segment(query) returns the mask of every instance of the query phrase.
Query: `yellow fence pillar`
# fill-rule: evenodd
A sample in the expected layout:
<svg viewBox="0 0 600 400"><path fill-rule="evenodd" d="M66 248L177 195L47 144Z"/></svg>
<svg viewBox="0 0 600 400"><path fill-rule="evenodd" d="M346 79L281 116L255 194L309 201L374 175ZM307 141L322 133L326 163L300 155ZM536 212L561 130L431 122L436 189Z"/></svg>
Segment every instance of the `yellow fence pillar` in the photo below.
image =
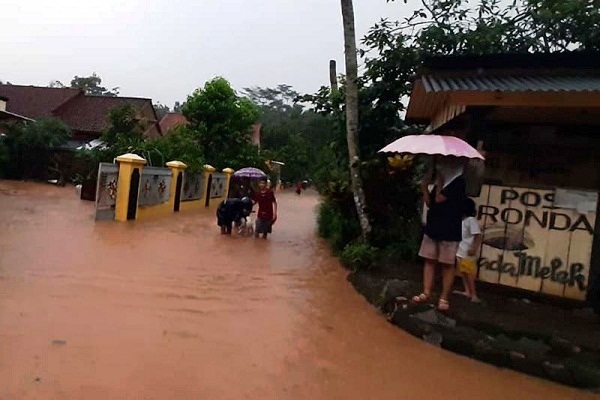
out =
<svg viewBox="0 0 600 400"><path fill-rule="evenodd" d="M124 222L128 220L128 212L130 192L133 172L137 169L139 174L138 179L138 190L139 188L139 182L141 179L143 165L147 164L145 159L135 154L128 153L115 158L119 164L119 172L117 188L117 195L115 207L115 220L118 221ZM136 215L137 213L137 198L136 200ZM130 219L135 219L135 216Z"/></svg>
<svg viewBox="0 0 600 400"><path fill-rule="evenodd" d="M232 176L235 171L233 169L229 168L226 168L221 171L226 174L226 183L225 199L227 199L229 194L230 184Z"/></svg>
<svg viewBox="0 0 600 400"><path fill-rule="evenodd" d="M177 196L177 192L179 189L179 196L181 195L181 191L182 187L177 188L177 182L180 174L182 179L182 186L183 184L183 173L187 167L187 165L180 161L169 161L166 165L171 171L172 175L170 191L169 204L170 209L173 210L175 209L175 201ZM182 199L179 197L179 202ZM175 211L179 211L178 209Z"/></svg>
<svg viewBox="0 0 600 400"><path fill-rule="evenodd" d="M213 166L206 164L203 166L204 174L204 194L203 198L205 202L205 206L207 207L209 206L210 198L210 194L212 181L212 177L211 176L216 170Z"/></svg>

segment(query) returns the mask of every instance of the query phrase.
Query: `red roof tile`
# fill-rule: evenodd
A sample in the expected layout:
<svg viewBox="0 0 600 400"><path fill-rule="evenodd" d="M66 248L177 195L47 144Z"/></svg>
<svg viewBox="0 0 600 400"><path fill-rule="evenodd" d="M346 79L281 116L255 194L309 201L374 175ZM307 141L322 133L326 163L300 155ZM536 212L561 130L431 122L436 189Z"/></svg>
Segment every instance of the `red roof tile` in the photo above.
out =
<svg viewBox="0 0 600 400"><path fill-rule="evenodd" d="M55 114L66 123L74 130L93 132L104 132L109 126L109 114L112 108L128 105L133 106L141 115L141 117L146 119L151 126L156 124L156 116L150 99L121 97L89 96L82 96L66 104L58 109Z"/></svg>
<svg viewBox="0 0 600 400"><path fill-rule="evenodd" d="M53 111L63 104L71 100L79 95L83 95L83 91L78 89L64 88L54 88L16 85L0 85L0 96L8 98L6 107L6 111L25 116L34 119L52 116Z"/></svg>
<svg viewBox="0 0 600 400"><path fill-rule="evenodd" d="M178 113L166 113L160 121L160 128L163 134L165 134L171 129L175 128L177 126L190 124L186 117L182 114Z"/></svg>
<svg viewBox="0 0 600 400"><path fill-rule="evenodd" d="M109 127L109 113L112 108L130 105L136 109L141 117L147 121L148 127L144 135L148 137L159 137L161 133L156 114L150 99L141 98L93 96L85 95L82 90L67 88L54 88L14 85L0 85L0 97L8 98L6 105L6 111L34 119L45 117L57 117L67 124L73 131L74 137L97 137Z"/></svg>

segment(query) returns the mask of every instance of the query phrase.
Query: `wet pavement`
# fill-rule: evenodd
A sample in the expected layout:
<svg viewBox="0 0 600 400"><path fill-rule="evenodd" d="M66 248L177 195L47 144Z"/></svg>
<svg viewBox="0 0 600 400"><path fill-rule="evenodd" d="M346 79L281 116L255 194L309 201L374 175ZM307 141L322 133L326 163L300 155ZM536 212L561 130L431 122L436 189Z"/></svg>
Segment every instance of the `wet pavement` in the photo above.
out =
<svg viewBox="0 0 600 400"><path fill-rule="evenodd" d="M93 222L93 203L78 200L72 188L58 188L48 185L0 181L0 400L9 399L485 399L592 399L592 394L487 365L435 348L392 326L359 296L345 279L346 274L315 234L314 209L318 199L313 195L280 194L279 219L269 240L220 236L212 212L179 214L173 217L135 223Z"/></svg>

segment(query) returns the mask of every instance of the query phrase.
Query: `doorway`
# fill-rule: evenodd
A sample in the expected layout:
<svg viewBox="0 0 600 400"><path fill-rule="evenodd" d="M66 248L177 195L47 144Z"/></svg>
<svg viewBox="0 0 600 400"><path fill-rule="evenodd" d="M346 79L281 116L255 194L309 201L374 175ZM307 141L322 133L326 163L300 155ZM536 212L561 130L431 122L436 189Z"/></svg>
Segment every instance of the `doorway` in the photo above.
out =
<svg viewBox="0 0 600 400"><path fill-rule="evenodd" d="M130 185L128 206L127 215L127 220L135 220L136 218L138 197L139 188L140 176L139 168L135 168L132 173L131 178Z"/></svg>
<svg viewBox="0 0 600 400"><path fill-rule="evenodd" d="M212 174L210 174L208 178L207 187L206 185L205 202L205 207L209 207L210 203L211 192L212 182Z"/></svg>
<svg viewBox="0 0 600 400"><path fill-rule="evenodd" d="M179 172L177 179L176 185L176 189L174 203L174 212L179 212L180 208L181 195L182 185L183 173Z"/></svg>

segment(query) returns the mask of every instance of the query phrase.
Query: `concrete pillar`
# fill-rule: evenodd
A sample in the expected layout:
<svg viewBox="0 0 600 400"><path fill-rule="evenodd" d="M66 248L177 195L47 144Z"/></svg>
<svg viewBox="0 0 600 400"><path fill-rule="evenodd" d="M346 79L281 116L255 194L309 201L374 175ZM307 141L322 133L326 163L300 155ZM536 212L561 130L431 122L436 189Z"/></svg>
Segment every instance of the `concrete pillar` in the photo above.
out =
<svg viewBox="0 0 600 400"><path fill-rule="evenodd" d="M226 190L224 198L227 199L229 194L230 184L232 176L235 171L233 169L229 168L226 168L221 171L226 174Z"/></svg>
<svg viewBox="0 0 600 400"><path fill-rule="evenodd" d="M208 206L210 201L210 185L211 181L210 177L216 170L214 167L208 164L203 165L204 175L204 193L203 200L205 201L205 205Z"/></svg>
<svg viewBox="0 0 600 400"><path fill-rule="evenodd" d="M172 211L174 208L175 201L177 194L177 182L178 178L185 170L187 168L186 164L180 161L171 161L166 163L166 165L171 171L172 175L170 191L169 206ZM182 175L182 181L183 177ZM183 185L183 180L182 184Z"/></svg>
<svg viewBox="0 0 600 400"><path fill-rule="evenodd" d="M138 168L141 183L142 168L146 163L145 159L135 154L128 153L117 157L116 159L119 164L119 172L117 188L117 196L115 206L115 220L118 221L123 222L127 221L128 208L132 173Z"/></svg>

